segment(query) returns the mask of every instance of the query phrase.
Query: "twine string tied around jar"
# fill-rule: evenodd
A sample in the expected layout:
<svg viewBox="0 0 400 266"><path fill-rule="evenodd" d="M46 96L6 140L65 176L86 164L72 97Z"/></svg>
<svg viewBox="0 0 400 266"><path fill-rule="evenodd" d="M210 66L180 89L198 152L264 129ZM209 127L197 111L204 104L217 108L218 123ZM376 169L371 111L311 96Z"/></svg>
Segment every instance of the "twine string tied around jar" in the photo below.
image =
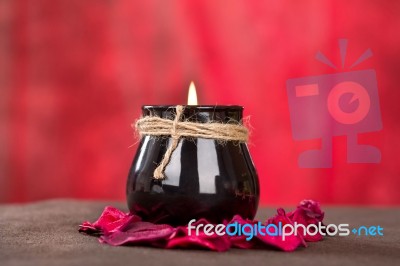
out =
<svg viewBox="0 0 400 266"><path fill-rule="evenodd" d="M153 173L153 177L158 180L164 180L165 176L164 172L171 159L173 151L177 148L181 137L203 138L210 139L214 139L221 142L228 141L233 141L241 143L247 142L249 134L248 129L243 125L239 123L222 123L216 122L202 123L186 121L181 121L183 114L185 108L181 105L177 105L175 109L176 113L173 120L156 116L145 116L136 121L135 127L140 136L148 135L153 136L171 136L172 141L165 153L159 165L155 169Z"/></svg>

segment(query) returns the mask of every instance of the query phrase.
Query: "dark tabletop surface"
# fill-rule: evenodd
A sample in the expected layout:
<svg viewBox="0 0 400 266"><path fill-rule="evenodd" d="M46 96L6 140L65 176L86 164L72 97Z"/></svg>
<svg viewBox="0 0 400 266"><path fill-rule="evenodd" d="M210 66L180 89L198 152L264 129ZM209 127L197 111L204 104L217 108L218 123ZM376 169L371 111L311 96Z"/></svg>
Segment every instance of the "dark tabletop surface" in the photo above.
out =
<svg viewBox="0 0 400 266"><path fill-rule="evenodd" d="M78 225L85 220L95 221L107 204L126 210L125 203L111 202L67 200L50 200L26 204L6 204L0 205L0 265L152 265L208 265L291 265L295 266L306 265L400 265L400 208L322 207L326 213L325 223L348 223L352 226L371 225L379 225L384 228L384 236L365 236L329 237L320 242L312 243L306 248L300 248L294 252L286 253L274 250L246 250L234 249L221 253L202 250L166 250L148 247L114 247L99 243L96 238L77 233ZM275 214L275 210L271 208L261 208L258 213L257 218L262 220ZM284 208L289 211L294 208Z"/></svg>

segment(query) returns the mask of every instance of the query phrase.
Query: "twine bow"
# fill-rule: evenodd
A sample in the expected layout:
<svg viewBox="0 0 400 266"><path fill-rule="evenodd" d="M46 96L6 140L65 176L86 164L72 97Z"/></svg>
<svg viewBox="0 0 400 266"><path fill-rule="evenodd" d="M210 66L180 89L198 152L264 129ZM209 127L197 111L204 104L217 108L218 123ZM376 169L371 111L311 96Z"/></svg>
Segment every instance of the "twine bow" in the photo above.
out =
<svg viewBox="0 0 400 266"><path fill-rule="evenodd" d="M181 137L188 137L212 139L220 141L230 141L247 142L248 138L248 129L241 124L221 123L212 122L208 123L200 123L185 121L181 121L184 109L183 105L176 105L176 114L173 120L161 118L156 116L147 116L137 120L135 127L141 136L145 135L160 136L171 136L172 140L171 144L166 151L162 160L153 173L153 177L161 180L165 178L164 170L169 163L173 152L177 147Z"/></svg>

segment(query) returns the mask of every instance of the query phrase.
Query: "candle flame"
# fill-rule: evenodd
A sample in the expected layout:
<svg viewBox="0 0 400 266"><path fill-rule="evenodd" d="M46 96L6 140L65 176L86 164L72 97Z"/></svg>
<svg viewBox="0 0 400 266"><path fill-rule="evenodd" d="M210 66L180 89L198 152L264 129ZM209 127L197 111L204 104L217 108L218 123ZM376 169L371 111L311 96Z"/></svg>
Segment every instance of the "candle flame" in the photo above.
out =
<svg viewBox="0 0 400 266"><path fill-rule="evenodd" d="M187 104L190 105L197 105L197 95L195 86L193 81L190 83L188 95L188 100Z"/></svg>

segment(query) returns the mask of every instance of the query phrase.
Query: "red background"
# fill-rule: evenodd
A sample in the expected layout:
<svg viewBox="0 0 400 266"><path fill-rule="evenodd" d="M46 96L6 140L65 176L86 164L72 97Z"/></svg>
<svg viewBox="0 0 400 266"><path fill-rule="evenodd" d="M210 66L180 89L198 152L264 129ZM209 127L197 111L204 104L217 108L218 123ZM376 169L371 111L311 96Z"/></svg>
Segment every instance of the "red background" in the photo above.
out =
<svg viewBox="0 0 400 266"><path fill-rule="evenodd" d="M399 126L400 38L400 1L394 1L162 1L121 1L41 0L35 1L9 0L0 2L0 202L22 202L55 197L96 198L124 200L126 177L137 146L128 147L136 142L130 124L139 117L141 104L185 104L188 86L191 80L195 80L201 104L236 104L245 106L245 114L251 116L252 132L250 147L260 178L263 204L293 204L304 198L312 198L323 203L342 204L394 205L400 204ZM336 65L340 65L338 38L349 39L347 66L354 62L368 47L375 55L354 69L375 68L377 75L383 125L382 131L360 135L360 142L377 146L382 151L382 162L378 164L347 164L346 159L346 137L334 137L333 167L329 169L300 169L296 163L299 152L319 145L318 139L298 143L292 139L285 83L288 78L318 75L350 70L348 68L335 70L315 60L314 56L319 49Z"/></svg>

